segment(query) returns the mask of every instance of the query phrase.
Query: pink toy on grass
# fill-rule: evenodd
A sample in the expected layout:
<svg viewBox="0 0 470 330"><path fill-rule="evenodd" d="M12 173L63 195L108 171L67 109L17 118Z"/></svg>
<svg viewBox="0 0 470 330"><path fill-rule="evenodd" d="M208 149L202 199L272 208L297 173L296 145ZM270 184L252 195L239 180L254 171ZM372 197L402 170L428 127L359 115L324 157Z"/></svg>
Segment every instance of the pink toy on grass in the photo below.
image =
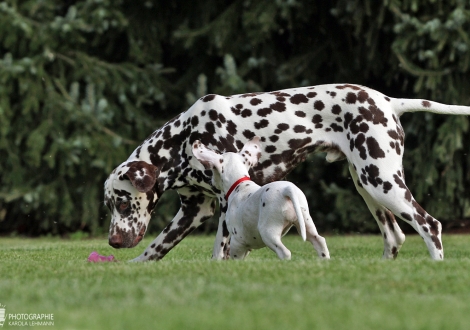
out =
<svg viewBox="0 0 470 330"><path fill-rule="evenodd" d="M104 256L99 254L95 251L93 251L89 256L87 260L90 262L112 262L116 261L113 255L108 256Z"/></svg>

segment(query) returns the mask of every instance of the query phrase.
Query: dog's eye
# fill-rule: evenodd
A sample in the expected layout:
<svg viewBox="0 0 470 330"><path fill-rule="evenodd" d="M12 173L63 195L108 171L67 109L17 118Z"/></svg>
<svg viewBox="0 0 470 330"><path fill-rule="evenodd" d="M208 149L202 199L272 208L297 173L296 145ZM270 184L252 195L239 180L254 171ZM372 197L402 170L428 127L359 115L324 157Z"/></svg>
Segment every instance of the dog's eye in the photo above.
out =
<svg viewBox="0 0 470 330"><path fill-rule="evenodd" d="M119 207L120 211L123 211L127 209L129 205L129 202L128 201L124 201L120 203Z"/></svg>

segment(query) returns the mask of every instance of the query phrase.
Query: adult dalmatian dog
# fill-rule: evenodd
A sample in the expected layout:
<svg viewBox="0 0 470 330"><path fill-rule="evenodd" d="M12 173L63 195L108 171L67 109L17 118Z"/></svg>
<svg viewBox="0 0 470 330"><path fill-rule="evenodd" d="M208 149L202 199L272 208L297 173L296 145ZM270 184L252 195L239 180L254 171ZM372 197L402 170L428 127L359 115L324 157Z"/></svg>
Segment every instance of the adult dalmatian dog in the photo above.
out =
<svg viewBox="0 0 470 330"><path fill-rule="evenodd" d="M192 156L191 147L196 140L221 153L240 151L245 143L256 135L261 137L264 149L258 164L250 170L251 179L260 185L282 179L311 152L326 152L326 160L332 162L347 159L354 183L380 228L384 243L383 258L395 258L406 238L396 221L395 216L410 224L424 240L432 259L440 260L444 257L440 222L427 213L415 200L405 183L402 162L404 147L404 132L398 118L405 112L425 111L443 114L470 115L470 107L444 104L418 99L398 99L389 97L367 87L349 84L330 84L261 93L254 93L226 96L210 94L201 98L192 106L149 136L128 158L111 173L105 183L105 201L112 214L108 243L115 248L130 248L136 246L144 236L152 213L160 196L168 189L175 189L180 194L181 206L175 217L135 261L157 260L162 258L186 236L215 213L217 189L211 185L211 172ZM219 199L221 212L212 257L220 260L226 257L229 237L225 221L226 200Z"/></svg>

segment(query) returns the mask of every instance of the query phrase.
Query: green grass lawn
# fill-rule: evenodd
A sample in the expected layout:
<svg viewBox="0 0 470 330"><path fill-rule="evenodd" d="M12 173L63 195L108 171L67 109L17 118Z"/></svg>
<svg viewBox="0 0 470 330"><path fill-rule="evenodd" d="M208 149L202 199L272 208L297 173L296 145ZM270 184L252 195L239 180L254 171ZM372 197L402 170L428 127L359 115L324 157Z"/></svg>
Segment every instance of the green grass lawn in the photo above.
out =
<svg viewBox="0 0 470 330"><path fill-rule="evenodd" d="M76 240L0 238L0 304L6 305L6 313L54 313L54 326L41 329L316 329L470 329L470 236L448 235L443 237L446 261L441 262L431 261L424 243L418 236L409 236L396 261L381 260L382 242L380 236L326 236L332 259L328 261L319 260L310 244L293 235L283 240L292 253L292 261L281 261L268 249L256 250L244 261L210 261L214 236L189 236L161 261L136 264L123 262L137 256L151 240L147 239L134 249L114 250L107 245L106 239ZM122 262L99 264L86 263L86 258L93 249L102 254L113 254ZM7 319L4 328L12 328Z"/></svg>

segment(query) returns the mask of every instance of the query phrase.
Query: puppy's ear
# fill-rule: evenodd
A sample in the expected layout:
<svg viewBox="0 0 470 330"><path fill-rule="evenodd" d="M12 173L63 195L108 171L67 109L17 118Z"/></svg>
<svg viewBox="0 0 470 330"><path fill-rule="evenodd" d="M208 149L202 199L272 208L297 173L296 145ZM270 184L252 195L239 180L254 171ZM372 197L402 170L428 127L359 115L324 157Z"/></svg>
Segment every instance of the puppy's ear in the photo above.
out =
<svg viewBox="0 0 470 330"><path fill-rule="evenodd" d="M129 168L125 174L129 179L134 187L141 193L145 193L151 190L154 186L156 182L158 168L152 164L142 161L136 161L128 164Z"/></svg>
<svg viewBox="0 0 470 330"><path fill-rule="evenodd" d="M209 149L203 144L198 139L192 144L192 152L195 158L207 169L213 169L214 167L219 168L222 157L215 152Z"/></svg>
<svg viewBox="0 0 470 330"><path fill-rule="evenodd" d="M252 167L256 165L261 156L261 148L260 137L256 136L246 143L240 152L240 153L244 158L246 162L246 164L250 167Z"/></svg>

